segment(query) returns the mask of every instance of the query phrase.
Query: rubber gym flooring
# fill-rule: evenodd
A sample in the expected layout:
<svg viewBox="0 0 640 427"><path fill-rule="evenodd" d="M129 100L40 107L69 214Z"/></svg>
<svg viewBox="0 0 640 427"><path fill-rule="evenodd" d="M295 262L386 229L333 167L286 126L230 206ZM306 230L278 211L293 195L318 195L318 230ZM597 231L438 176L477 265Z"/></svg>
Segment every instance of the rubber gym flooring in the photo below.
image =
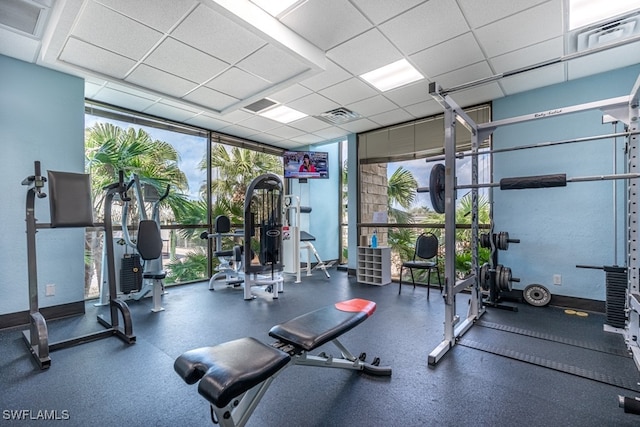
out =
<svg viewBox="0 0 640 427"><path fill-rule="evenodd" d="M627 353L621 336L603 331L604 314L567 315L562 307L537 308L519 303L517 312L490 308L434 368L427 365L427 356L443 339L444 302L436 288L427 301L425 288L405 285L400 296L397 283L381 287L359 284L345 272L331 268L329 280L319 270L299 284L287 277L284 293L275 301L263 295L250 302L243 301L242 290L221 286L209 292L207 282L170 288L163 299L164 312L150 313L151 300L130 303L137 342L130 347L114 337L52 352L50 369L40 372L23 343L20 329L0 331L0 425L129 426L211 426L208 402L198 394L196 385L186 385L173 369L173 362L182 352L250 335L270 344L268 333L271 326L323 306L355 297L377 301L377 309L373 316L341 337L341 342L355 355L366 352L368 361L377 356L394 370L391 378L372 377L356 371L293 366L281 371L249 420L248 426L517 426L640 426L640 415L626 414L618 405L618 395L640 396L640 374ZM95 316L105 308L95 308L89 300L85 316L48 322L51 342L100 329ZM10 420L11 411L25 411L34 419L45 410L66 420ZM466 317L466 295L458 295L458 314ZM328 353L339 354L331 342L321 349Z"/></svg>

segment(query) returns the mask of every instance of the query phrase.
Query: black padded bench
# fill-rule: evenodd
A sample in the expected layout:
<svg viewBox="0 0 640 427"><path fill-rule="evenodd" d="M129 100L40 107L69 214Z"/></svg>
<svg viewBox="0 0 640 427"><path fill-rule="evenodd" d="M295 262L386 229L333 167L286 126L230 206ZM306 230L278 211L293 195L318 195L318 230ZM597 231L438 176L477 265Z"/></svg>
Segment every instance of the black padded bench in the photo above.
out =
<svg viewBox="0 0 640 427"><path fill-rule="evenodd" d="M244 425L273 380L282 369L290 364L358 370L377 376L389 376L392 372L390 367L380 367L378 357L371 363L366 363L364 352L358 357L353 356L338 340L340 336L364 321L375 311L376 303L362 299L354 299L334 304L305 314L270 329L269 335L279 340L269 346L249 336L210 347L205 347L187 351L175 360L174 369L188 385L199 381L198 392L210 402L212 420L223 426L239 426ZM342 352L340 357L327 356L324 352L317 356L306 354L330 341Z"/></svg>

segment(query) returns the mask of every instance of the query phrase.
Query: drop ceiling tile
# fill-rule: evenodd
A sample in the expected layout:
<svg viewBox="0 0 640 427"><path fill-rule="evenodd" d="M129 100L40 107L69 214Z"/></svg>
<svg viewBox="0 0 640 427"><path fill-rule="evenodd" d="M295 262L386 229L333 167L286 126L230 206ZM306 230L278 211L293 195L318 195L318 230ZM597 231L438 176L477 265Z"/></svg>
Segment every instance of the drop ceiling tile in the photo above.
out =
<svg viewBox="0 0 640 427"><path fill-rule="evenodd" d="M280 127L282 123L254 114L249 118L240 122L239 121L239 125L260 132L265 132L275 128Z"/></svg>
<svg viewBox="0 0 640 427"><path fill-rule="evenodd" d="M189 119L187 119L185 123L211 130L219 130L230 125L231 123L224 121L207 114L200 114Z"/></svg>
<svg viewBox="0 0 640 427"><path fill-rule="evenodd" d="M483 61L460 69L434 77L433 79L445 89L450 88L454 86L459 85L484 78L493 76L494 75L487 62Z"/></svg>
<svg viewBox="0 0 640 427"><path fill-rule="evenodd" d="M113 77L117 79L123 79L136 63L130 59L125 57L84 42L74 38L69 38L62 51L59 60L72 64Z"/></svg>
<svg viewBox="0 0 640 427"><path fill-rule="evenodd" d="M309 116L298 120L290 124L291 127L302 130L306 132L310 132L312 133L331 126L327 123L314 117Z"/></svg>
<svg viewBox="0 0 640 427"><path fill-rule="evenodd" d="M266 133L273 136L285 139L289 139L303 135L305 132L290 126L281 126L281 127L273 129Z"/></svg>
<svg viewBox="0 0 640 427"><path fill-rule="evenodd" d="M346 123L339 126L340 127L351 132L351 133L355 133L362 132L378 128L379 125L368 119L365 118Z"/></svg>
<svg viewBox="0 0 640 427"><path fill-rule="evenodd" d="M139 60L162 38L163 34L109 9L97 3L89 2L83 10L73 28L71 35L84 41L135 60Z"/></svg>
<svg viewBox="0 0 640 427"><path fill-rule="evenodd" d="M99 82L95 83L87 80L85 80L85 87L84 91L85 93L85 97L90 99L94 97L104 86L104 82Z"/></svg>
<svg viewBox="0 0 640 427"><path fill-rule="evenodd" d="M504 97L504 94L497 83L493 82L462 91L458 91L451 94L452 98L456 101L457 104L464 108Z"/></svg>
<svg viewBox="0 0 640 427"><path fill-rule="evenodd" d="M559 83L565 80L565 64L555 64L550 66L545 67L524 73L518 74L499 80L499 84L503 89L505 95L510 95L532 89Z"/></svg>
<svg viewBox="0 0 640 427"><path fill-rule="evenodd" d="M227 70L209 82L204 85L206 86L239 99L244 99L259 92L268 88L272 84L261 78L234 67Z"/></svg>
<svg viewBox="0 0 640 427"><path fill-rule="evenodd" d="M314 76L301 81L302 85L312 90L317 91L351 78L352 75L331 61L327 59L325 71Z"/></svg>
<svg viewBox="0 0 640 427"><path fill-rule="evenodd" d="M145 113L160 117L168 118L179 122L183 122L197 115L200 111L184 105L173 103L164 100L154 104L142 111Z"/></svg>
<svg viewBox="0 0 640 427"><path fill-rule="evenodd" d="M95 1L115 10L122 14L145 24L162 32L167 32L191 9L199 3L194 0L164 0L142 1L120 0L95 0Z"/></svg>
<svg viewBox="0 0 640 427"><path fill-rule="evenodd" d="M348 131L348 130L337 127L331 127L323 129L313 133L325 139L325 141L333 140L339 138L344 137L348 135L353 132Z"/></svg>
<svg viewBox="0 0 640 427"><path fill-rule="evenodd" d="M351 3L341 0L308 0L290 13L280 19L282 23L321 49L325 51L367 30L372 26L369 22Z"/></svg>
<svg viewBox="0 0 640 427"><path fill-rule="evenodd" d="M303 97L313 92L300 84L294 84L284 89L269 95L269 99L271 99L280 103L287 103L294 100Z"/></svg>
<svg viewBox="0 0 640 427"><path fill-rule="evenodd" d="M159 93L165 93L177 97L181 97L185 94L193 89L197 86L195 83L143 64L134 69L125 80L128 82L133 83L145 88L156 91Z"/></svg>
<svg viewBox="0 0 640 427"><path fill-rule="evenodd" d="M403 58L402 53L397 49L384 37L380 31L374 28L334 48L327 52L327 57L338 63L348 71L355 75L359 75L376 69L394 62Z"/></svg>
<svg viewBox="0 0 640 427"><path fill-rule="evenodd" d="M166 38L160 45L156 47L150 55L144 60L144 64L148 65L194 82L201 83L218 74L227 68L229 64L202 52L172 38Z"/></svg>
<svg viewBox="0 0 640 427"><path fill-rule="evenodd" d="M196 89L185 96L184 99L215 111L221 111L238 102L238 99L229 96L209 88L203 86Z"/></svg>
<svg viewBox="0 0 640 427"><path fill-rule="evenodd" d="M127 92L128 91L117 90L107 86L100 89L96 94L89 98L91 100L103 102L109 104L118 106L136 111L142 111L153 105L156 101L148 97L135 96Z"/></svg>
<svg viewBox="0 0 640 427"><path fill-rule="evenodd" d="M547 61L553 59L559 58L563 56L563 36L552 39L511 52L491 58L489 61L495 73L504 73Z"/></svg>
<svg viewBox="0 0 640 427"><path fill-rule="evenodd" d="M398 108L398 106L382 95L377 95L370 98L364 99L363 100L345 105L349 109L363 116L378 114Z"/></svg>
<svg viewBox="0 0 640 427"><path fill-rule="evenodd" d="M313 93L292 102L288 104L289 107L311 116L314 116L336 108L340 106L339 104L320 95L315 93Z"/></svg>
<svg viewBox="0 0 640 427"><path fill-rule="evenodd" d="M484 56L471 31L460 36L419 52L409 57L415 66L427 76L432 77L484 60Z"/></svg>
<svg viewBox="0 0 640 427"><path fill-rule="evenodd" d="M432 97L431 99L404 107L404 109L411 114L416 118L420 118L429 117L438 114L443 113L443 109L441 105L436 101Z"/></svg>
<svg viewBox="0 0 640 427"><path fill-rule="evenodd" d="M493 57L561 36L562 32L562 10L560 2L551 1L506 18L475 30L476 37L488 57ZM510 35L505 38L505 34Z"/></svg>
<svg viewBox="0 0 640 427"><path fill-rule="evenodd" d="M220 132L235 136L237 137L248 138L256 133L255 129L251 129L237 124L220 129Z"/></svg>
<svg viewBox="0 0 640 427"><path fill-rule="evenodd" d="M472 28L477 28L523 11L541 3L546 2L550 0L485 0L481 1L475 0L458 0L459 5ZM563 0L552 0L558 4Z"/></svg>
<svg viewBox="0 0 640 427"><path fill-rule="evenodd" d="M569 79L575 79L623 67L640 63L640 49L636 43L634 43L597 53L585 56L568 62L568 75Z"/></svg>
<svg viewBox="0 0 640 427"><path fill-rule="evenodd" d="M423 0L396 0L392 1L386 0L351 0L374 24L379 24L406 11L416 5L425 1Z"/></svg>
<svg viewBox="0 0 640 427"><path fill-rule="evenodd" d="M276 136L271 135L264 133L252 135L252 139L258 142L264 143L270 145L279 147L285 149L294 144L292 143L288 143L281 138Z"/></svg>
<svg viewBox="0 0 640 427"><path fill-rule="evenodd" d="M222 118L227 121L233 124L239 123L252 117L255 114L241 109L237 109L229 112L223 115Z"/></svg>
<svg viewBox="0 0 640 427"><path fill-rule="evenodd" d="M319 93L329 99L334 101L340 105L344 105L356 102L360 100L374 96L379 92L357 78L352 78L320 91Z"/></svg>
<svg viewBox="0 0 640 427"><path fill-rule="evenodd" d="M270 82L277 83L287 80L309 69L310 68L291 55L271 45L267 45L236 64L240 68L250 73L257 75Z"/></svg>
<svg viewBox="0 0 640 427"><path fill-rule="evenodd" d="M400 50L407 54L411 54L460 35L467 32L469 28L456 2L448 0L430 0L379 26L380 30L396 44Z"/></svg>
<svg viewBox="0 0 640 427"><path fill-rule="evenodd" d="M431 98L428 89L429 83L426 79L416 82L385 92L384 96L392 101L400 107L403 107L421 102Z"/></svg>
<svg viewBox="0 0 640 427"><path fill-rule="evenodd" d="M396 109L391 111L369 116L368 118L374 122L381 126L386 126L404 122L411 120L414 118L411 114L402 109Z"/></svg>
<svg viewBox="0 0 640 427"><path fill-rule="evenodd" d="M236 24L227 18L208 7L200 5L172 32L172 36L206 53L229 63L234 64L266 44L267 42L250 31Z"/></svg>
<svg viewBox="0 0 640 427"><path fill-rule="evenodd" d="M315 144L319 143L324 142L324 138L311 134L307 134L297 137L291 138L291 140L297 143L304 144Z"/></svg>

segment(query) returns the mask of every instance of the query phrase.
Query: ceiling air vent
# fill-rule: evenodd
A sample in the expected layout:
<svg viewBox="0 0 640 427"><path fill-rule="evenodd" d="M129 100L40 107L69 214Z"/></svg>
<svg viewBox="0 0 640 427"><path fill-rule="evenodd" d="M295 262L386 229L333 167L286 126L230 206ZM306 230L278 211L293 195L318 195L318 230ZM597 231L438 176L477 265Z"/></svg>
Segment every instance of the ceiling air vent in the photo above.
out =
<svg viewBox="0 0 640 427"><path fill-rule="evenodd" d="M337 125L343 124L361 118L360 114L347 109L342 107L336 109L322 113L316 117L324 121L332 124Z"/></svg>
<svg viewBox="0 0 640 427"><path fill-rule="evenodd" d="M640 13L636 12L634 14L608 21L597 25L579 29L569 34L569 53L579 52L597 48L613 42L617 42L640 34Z"/></svg>
<svg viewBox="0 0 640 427"><path fill-rule="evenodd" d="M0 25L19 33L25 33L31 36L40 37L43 29L48 10L47 6L28 0L4 0L0 2Z"/></svg>
<svg viewBox="0 0 640 427"><path fill-rule="evenodd" d="M250 111L254 113L257 113L270 107L278 103L267 98L264 98L259 100L244 107L244 109Z"/></svg>

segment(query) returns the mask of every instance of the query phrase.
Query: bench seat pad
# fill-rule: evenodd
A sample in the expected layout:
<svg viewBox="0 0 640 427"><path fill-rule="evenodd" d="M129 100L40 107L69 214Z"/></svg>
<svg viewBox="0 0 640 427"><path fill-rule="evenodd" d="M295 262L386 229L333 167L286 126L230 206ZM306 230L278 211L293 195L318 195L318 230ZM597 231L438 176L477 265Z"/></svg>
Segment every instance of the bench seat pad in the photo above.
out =
<svg viewBox="0 0 640 427"><path fill-rule="evenodd" d="M338 337L367 319L376 310L376 302L360 299L353 299L334 304L305 314L271 328L269 335L281 341L293 345L306 351L310 351Z"/></svg>
<svg viewBox="0 0 640 427"><path fill-rule="evenodd" d="M198 390L200 394L217 407L224 408L233 399L269 378L285 366L291 359L288 354L261 342L250 336L210 347L204 347L188 351L177 358L174 364L174 368L187 384L193 384L199 380Z"/></svg>

